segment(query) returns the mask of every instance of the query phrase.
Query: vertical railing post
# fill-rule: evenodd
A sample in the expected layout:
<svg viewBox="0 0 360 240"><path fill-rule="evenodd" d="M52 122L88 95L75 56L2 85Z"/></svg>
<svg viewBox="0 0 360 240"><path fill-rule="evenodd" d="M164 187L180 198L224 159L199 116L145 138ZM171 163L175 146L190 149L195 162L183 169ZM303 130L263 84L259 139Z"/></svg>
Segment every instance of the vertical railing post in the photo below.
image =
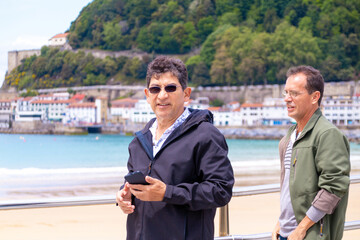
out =
<svg viewBox="0 0 360 240"><path fill-rule="evenodd" d="M228 205L226 205L220 208L219 219L219 235L222 236L228 236L229 234L229 212Z"/></svg>

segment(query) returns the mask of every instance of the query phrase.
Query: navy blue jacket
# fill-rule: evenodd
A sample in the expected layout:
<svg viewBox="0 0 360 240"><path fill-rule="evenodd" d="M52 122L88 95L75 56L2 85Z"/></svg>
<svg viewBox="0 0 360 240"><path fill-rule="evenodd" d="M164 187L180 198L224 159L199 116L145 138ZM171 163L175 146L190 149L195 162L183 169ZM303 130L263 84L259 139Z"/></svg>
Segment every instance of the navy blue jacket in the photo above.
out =
<svg viewBox="0 0 360 240"><path fill-rule="evenodd" d="M138 132L129 146L129 153L128 168L129 172L140 170L145 174L163 181L167 186L163 201L153 202L145 202L133 197L133 203L135 207L135 212L127 216L127 240L133 240L192 239L197 240L214 238L214 219L216 208L227 204L231 199L234 180L232 167L227 156L228 148L224 137L212 124L212 114L207 110L196 110L190 109L191 114L182 125L175 129L167 139L155 157L153 157L152 135L149 129L155 119L151 120L142 131Z"/></svg>

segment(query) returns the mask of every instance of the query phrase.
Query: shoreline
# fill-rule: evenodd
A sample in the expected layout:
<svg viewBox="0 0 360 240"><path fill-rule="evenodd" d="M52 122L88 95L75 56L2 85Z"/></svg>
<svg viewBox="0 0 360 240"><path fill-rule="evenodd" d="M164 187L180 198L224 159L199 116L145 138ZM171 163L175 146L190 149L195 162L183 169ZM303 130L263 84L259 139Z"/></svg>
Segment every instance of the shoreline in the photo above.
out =
<svg viewBox="0 0 360 240"><path fill-rule="evenodd" d="M260 140L279 140L286 135L288 129L291 125L285 126L255 126L223 127L217 127L221 133L225 136L226 139ZM22 128L0 128L0 134L18 134L41 135L81 135L94 134L85 129L87 127L79 127L65 126L61 124L46 124L38 123L36 129ZM339 130L343 132L350 142L360 143L360 126L337 126ZM108 127L103 130L101 128L99 132L94 132L95 134L114 135L120 135L133 136L136 130L132 130L126 131L120 130L120 126L111 126L113 127Z"/></svg>

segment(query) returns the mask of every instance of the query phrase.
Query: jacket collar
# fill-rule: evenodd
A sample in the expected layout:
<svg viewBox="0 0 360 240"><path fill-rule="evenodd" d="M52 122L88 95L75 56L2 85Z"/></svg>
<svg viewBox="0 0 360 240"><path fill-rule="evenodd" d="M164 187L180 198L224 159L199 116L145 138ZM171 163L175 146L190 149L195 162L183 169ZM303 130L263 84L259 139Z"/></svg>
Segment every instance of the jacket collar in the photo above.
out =
<svg viewBox="0 0 360 240"><path fill-rule="evenodd" d="M167 145L179 137L191 128L203 122L208 122L213 123L213 116L211 112L207 110L200 110L188 108L191 113L186 120L171 133L164 143L159 152ZM136 136L149 157L152 161L154 159L153 155L152 136L150 129L149 129L157 118L152 118L146 125L143 130L135 133Z"/></svg>
<svg viewBox="0 0 360 240"><path fill-rule="evenodd" d="M322 113L319 107L314 113L310 119L305 126L303 130L297 140L298 140L305 136L307 133L308 132L312 130L320 117L322 116ZM297 125L297 123L295 126L296 129ZM287 134L291 134L292 130L290 133Z"/></svg>

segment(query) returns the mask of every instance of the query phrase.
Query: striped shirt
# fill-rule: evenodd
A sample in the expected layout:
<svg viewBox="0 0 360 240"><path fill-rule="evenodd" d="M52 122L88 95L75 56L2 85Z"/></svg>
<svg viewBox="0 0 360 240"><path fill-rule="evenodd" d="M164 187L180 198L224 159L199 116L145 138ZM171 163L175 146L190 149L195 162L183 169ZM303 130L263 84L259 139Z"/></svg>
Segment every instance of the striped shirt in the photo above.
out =
<svg viewBox="0 0 360 240"><path fill-rule="evenodd" d="M157 142L155 138L158 124L156 119L150 128L153 138L152 137L153 143L153 158L157 154L166 140L175 129L183 123L184 123L187 118L191 113L188 108L185 108L184 112L180 115L174 123L167 129L165 131Z"/></svg>

